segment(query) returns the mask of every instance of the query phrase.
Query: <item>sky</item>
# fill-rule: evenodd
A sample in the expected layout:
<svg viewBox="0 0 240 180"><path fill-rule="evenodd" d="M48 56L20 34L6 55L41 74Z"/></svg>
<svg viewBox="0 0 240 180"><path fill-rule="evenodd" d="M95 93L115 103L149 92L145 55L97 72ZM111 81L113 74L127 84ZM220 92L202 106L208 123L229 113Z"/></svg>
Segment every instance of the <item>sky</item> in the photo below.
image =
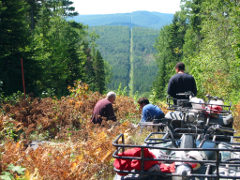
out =
<svg viewBox="0 0 240 180"><path fill-rule="evenodd" d="M120 13L124 13L136 11L140 10L153 11L163 13L169 13L174 14L175 12L180 10L180 0L70 0L75 3L72 5L74 6L76 11L81 15L98 14L105 14Z"/></svg>

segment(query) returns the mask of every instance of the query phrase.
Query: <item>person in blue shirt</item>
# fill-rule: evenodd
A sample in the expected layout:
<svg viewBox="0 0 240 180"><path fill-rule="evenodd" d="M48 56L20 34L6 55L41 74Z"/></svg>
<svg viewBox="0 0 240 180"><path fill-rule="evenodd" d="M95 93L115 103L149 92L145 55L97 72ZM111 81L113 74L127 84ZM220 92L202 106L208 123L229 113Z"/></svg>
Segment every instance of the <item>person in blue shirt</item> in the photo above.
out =
<svg viewBox="0 0 240 180"><path fill-rule="evenodd" d="M142 115L141 122L150 122L154 120L155 119L159 119L164 118L165 114L163 112L158 106L151 104L150 104L148 99L144 97L143 97L138 100L138 105L139 103L141 110L142 108Z"/></svg>

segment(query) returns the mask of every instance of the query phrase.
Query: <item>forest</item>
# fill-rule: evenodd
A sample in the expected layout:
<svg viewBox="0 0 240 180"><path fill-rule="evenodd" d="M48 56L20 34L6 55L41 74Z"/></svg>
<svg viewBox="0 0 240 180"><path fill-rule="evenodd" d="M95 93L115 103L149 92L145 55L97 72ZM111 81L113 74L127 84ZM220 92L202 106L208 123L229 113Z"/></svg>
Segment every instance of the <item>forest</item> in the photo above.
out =
<svg viewBox="0 0 240 180"><path fill-rule="evenodd" d="M0 22L1 26L0 33L0 66L1 72L0 76L1 84L1 95L6 96L23 90L20 59L23 58L24 73L26 89L26 93L36 96L46 96L46 94L51 94L60 97L67 94L67 85L73 85L74 81L80 79L90 85L92 89L101 92L105 91L105 83L104 62L100 53L95 47L94 37L87 33L87 28L82 24L71 21L66 21L64 17L77 15L72 6L72 2L67 0L55 1L48 0L44 1L29 0L11 1L4 0L0 2Z"/></svg>
<svg viewBox="0 0 240 180"><path fill-rule="evenodd" d="M116 90L120 87L121 89L126 88L126 91L129 92L129 83L131 79L133 80L132 91L134 93L144 94L149 95L149 92L151 92L152 84L156 76L157 72L157 66L154 55L156 51L153 46L156 39L159 31L154 29L139 27L133 27L131 32L131 27L125 26L94 26L89 28L90 32L96 33L99 37L96 41L97 46L102 55L103 59L109 64L110 69L109 70L111 74L106 78L110 80L106 85L108 89ZM130 56L132 56L133 60L133 73L131 77L130 76L131 67ZM130 43L132 38L132 44Z"/></svg>
<svg viewBox="0 0 240 180"><path fill-rule="evenodd" d="M164 98L166 95L166 89L169 79L174 73L174 67L177 62L182 61L186 64L188 73L192 74L197 82L198 96L203 98L206 94L210 94L221 97L236 104L240 98L239 87L240 89L240 67L240 25L240 10L239 12L240 2L236 0L215 0L211 1L201 0L182 0L181 3L182 4L181 11L176 13L171 24L163 27L160 31L155 47L157 52L156 56L156 60L158 64L158 75L154 85L154 89L158 98Z"/></svg>
<svg viewBox="0 0 240 180"><path fill-rule="evenodd" d="M140 72L154 75L152 70L155 65L157 75L152 79L153 83L148 93L149 100L160 107L166 114L167 106L165 101L167 85L170 77L175 73L174 69L175 63L181 61L186 64L187 72L193 75L196 80L198 91L198 97L204 98L206 94L222 97L227 103L231 101L234 118L234 128L239 135L240 121L240 25L240 0L181 0L181 11L175 13L172 23L165 26L156 32L140 27L128 28L130 27L101 26L98 30L65 18L77 15L70 0L20 0L16 1L0 0L0 105L0 179L39 180L51 179L55 180L76 179L113 179L114 174L112 153L115 149L112 145L113 140L121 133L125 134L127 142L137 144L143 140L146 135L141 136L137 125L141 116L141 112L136 102L138 98L137 91L149 87L143 84L151 80L142 78ZM112 68L118 75L124 79L122 87L115 90L117 97L116 102L113 106L118 122L104 121L101 125L90 123L93 108L97 101L105 97L108 90L107 84L114 86L119 86L120 80L114 85L114 82L110 82ZM128 96L128 90L123 89L129 82L129 63L116 60L124 59L129 49L135 64L131 74L136 81L132 84L133 96ZM121 49L120 53L115 56L107 54L107 51L101 50L103 46L114 52L115 48ZM153 48L144 36L150 34L150 38L157 38ZM122 39L110 34L116 29L123 32L121 35ZM100 43L99 38L107 36L106 31L112 39L105 39ZM105 59L109 59L117 65L112 66ZM143 68L138 72L133 70ZM88 31L92 28L96 31ZM23 83L25 79L25 89Z"/></svg>

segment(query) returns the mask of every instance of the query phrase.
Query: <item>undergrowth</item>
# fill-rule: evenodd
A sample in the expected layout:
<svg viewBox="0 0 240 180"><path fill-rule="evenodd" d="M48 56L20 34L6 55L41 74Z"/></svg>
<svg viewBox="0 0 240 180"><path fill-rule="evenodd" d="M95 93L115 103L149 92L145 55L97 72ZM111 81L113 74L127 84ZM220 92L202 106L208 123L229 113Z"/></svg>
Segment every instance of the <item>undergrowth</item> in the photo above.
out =
<svg viewBox="0 0 240 180"><path fill-rule="evenodd" d="M0 159L0 174L4 177L8 176L13 179L20 179L43 180L88 179L92 180L99 179L112 179L114 173L112 164L113 162L112 154L115 149L111 142L121 133L125 134L125 144L136 144L142 143L151 130L145 129L140 133L140 129L136 125L140 119L140 112L138 107L133 98L122 95L118 95L116 101L113 105L117 118L117 122L109 121L105 121L100 125L92 124L90 121L94 106L98 100L104 98L105 96L89 90L88 85L77 81L73 87L69 87L70 95L61 99L51 98L35 98L29 97L12 103L2 104L2 112L0 115L0 138L1 142L0 149L1 154ZM240 105L235 105L234 112L235 119L234 124L235 129L239 129L240 125ZM161 103L157 103L165 113L167 112L166 105ZM37 148L31 147L33 141L40 142ZM16 170L21 170L21 175Z"/></svg>
<svg viewBox="0 0 240 180"><path fill-rule="evenodd" d="M3 104L2 107L3 112L0 117L0 135L1 143L0 150L1 154L0 161L1 166L0 169L1 174L6 173L9 165L19 166L27 169L20 178L27 179L85 179L111 179L114 175L112 164L112 154L115 149L112 145L113 140L122 132L130 139L137 141L137 138L141 138L138 133L139 129L136 125L140 119L140 113L136 104L132 98L122 95L118 95L115 104L113 104L114 110L117 117L117 122L109 121L105 121L100 125L95 125L90 122L91 117L94 106L98 100L106 97L96 92L91 92L86 84L77 81L73 87L69 87L71 95L60 99L52 98L35 98L29 97L13 103ZM34 140L40 142L38 148L34 150L30 145ZM10 174L16 179L20 177L18 174Z"/></svg>

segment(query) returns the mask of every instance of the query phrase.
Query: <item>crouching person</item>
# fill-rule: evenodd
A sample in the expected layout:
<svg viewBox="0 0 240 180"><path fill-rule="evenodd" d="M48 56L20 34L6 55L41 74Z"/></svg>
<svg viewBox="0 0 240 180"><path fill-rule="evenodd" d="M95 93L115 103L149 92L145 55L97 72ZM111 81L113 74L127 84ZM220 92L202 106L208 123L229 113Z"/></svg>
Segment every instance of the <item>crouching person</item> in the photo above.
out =
<svg viewBox="0 0 240 180"><path fill-rule="evenodd" d="M141 120L139 124L141 128L140 134L142 132L143 128L143 127L147 126L151 126L152 130L156 130L158 131L162 130L161 127L156 126L158 125L152 126L152 123L149 124L148 122L153 122L154 119L161 119L165 117L165 115L161 109L157 106L152 104L150 104L148 99L143 97L138 100L138 104L140 105L140 109L142 110L142 115Z"/></svg>
<svg viewBox="0 0 240 180"><path fill-rule="evenodd" d="M158 106L151 104L150 104L148 99L143 97L138 100L138 104L140 105L140 109L142 109L142 113L141 122L151 122L155 119L160 119L165 117L163 116L165 116L163 112Z"/></svg>
<svg viewBox="0 0 240 180"><path fill-rule="evenodd" d="M112 104L114 103L116 98L116 94L115 93L111 91L112 92L108 92L106 98L99 100L96 104L94 108L91 120L94 124L101 124L103 119L109 120L116 121L116 116L115 116Z"/></svg>

